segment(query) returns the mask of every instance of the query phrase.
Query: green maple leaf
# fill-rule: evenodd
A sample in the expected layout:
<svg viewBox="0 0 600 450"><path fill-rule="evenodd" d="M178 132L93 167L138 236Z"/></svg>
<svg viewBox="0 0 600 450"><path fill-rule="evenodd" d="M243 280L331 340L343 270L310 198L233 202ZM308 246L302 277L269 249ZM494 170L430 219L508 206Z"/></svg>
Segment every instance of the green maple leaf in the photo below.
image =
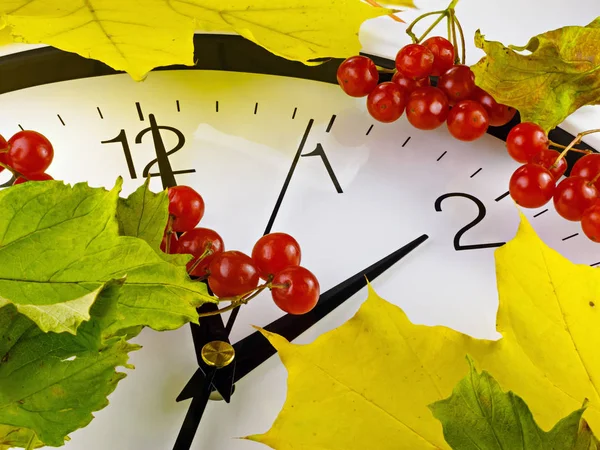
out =
<svg viewBox="0 0 600 450"><path fill-rule="evenodd" d="M547 132L555 127L581 106L600 103L600 16L587 26L570 26L547 32L534 37L523 47L506 47L498 42L486 40L478 31L475 37L476 46L483 49L487 55L472 67L477 85L491 94L498 102L512 106L520 112L522 120L537 123ZM527 50L527 54L519 53Z"/></svg>
<svg viewBox="0 0 600 450"><path fill-rule="evenodd" d="M146 326L159 330L174 329L190 321L197 321L196 306L214 299L207 294L205 285L193 282L186 273L185 266L167 263L142 239L119 235L119 227L116 219L118 196L121 180L112 191L91 188L83 183L70 187L61 182L27 183L0 192L0 307L13 304L19 312L28 317L43 331L75 333L80 324L90 318L89 310L108 283L116 279L123 279L124 283L119 296L118 313L105 331L108 336L117 334L123 328Z"/></svg>
<svg viewBox="0 0 600 450"><path fill-rule="evenodd" d="M582 417L586 407L580 408L558 422L550 431L546 432L537 425L526 403L518 396L512 392L503 392L500 386L488 372L477 372L472 361L469 357L470 373L457 384L451 396L430 405L432 413L443 425L444 437L453 450L499 450L508 449L531 450L590 450L598 448L599 443Z"/></svg>
<svg viewBox="0 0 600 450"><path fill-rule="evenodd" d="M91 319L79 327L77 335L66 333L44 333L27 317L18 313L12 305L0 309L0 448L5 445L25 446L33 434L45 445L58 446L63 445L66 435L88 424L93 418L92 412L97 411L108 405L107 397L126 374L116 371L116 367L134 368L127 364L128 353L140 348L119 338L103 341L102 336L102 321L110 316L118 300L118 294L122 287L121 283L112 283L102 293L92 308Z"/></svg>
<svg viewBox="0 0 600 450"><path fill-rule="evenodd" d="M20 427L14 427L0 424L0 450L8 450L19 447L21 448L25 448L29 445L33 432L28 429ZM38 439L34 437L33 448L43 447L45 445Z"/></svg>
<svg viewBox="0 0 600 450"><path fill-rule="evenodd" d="M136 237L145 240L164 260L180 265L186 265L192 257L191 255L165 254L160 248L169 215L168 210L168 191L164 190L158 193L154 193L149 190L149 179L127 198L119 198L117 209L117 218L119 223L120 235Z"/></svg>
<svg viewBox="0 0 600 450"><path fill-rule="evenodd" d="M368 19L392 13L390 9L373 7L359 0L164 0L115 2L110 0L96 0L92 3L78 0L49 1L43 0L3 0L0 4L0 31L4 25L10 30L12 41L47 44L88 57L100 60L118 70L126 70L136 80L143 79L148 72L155 67L173 64L193 65L193 35L196 30L237 33L278 55L307 63L320 58L352 56L360 51L358 32L361 24ZM395 0L395 4L413 6L412 0Z"/></svg>

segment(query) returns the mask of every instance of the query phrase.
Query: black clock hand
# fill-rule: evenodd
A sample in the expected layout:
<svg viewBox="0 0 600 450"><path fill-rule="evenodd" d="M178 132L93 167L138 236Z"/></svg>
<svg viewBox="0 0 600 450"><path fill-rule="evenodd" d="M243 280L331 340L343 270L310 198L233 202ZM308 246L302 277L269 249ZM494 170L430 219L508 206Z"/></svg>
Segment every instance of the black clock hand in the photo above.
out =
<svg viewBox="0 0 600 450"><path fill-rule="evenodd" d="M226 402L230 402L230 396L233 391L234 377L237 363L235 359L230 365L217 371L205 364L201 357L201 348L211 340L220 340L229 342L228 338L238 315L239 307L232 311L225 327L220 316L210 316L202 319L201 327L191 324L195 350L199 367L177 398L178 402L186 399L193 398L175 444L174 450L188 450L191 445L209 398L210 393L215 387ZM276 202L274 209L267 224L264 234L270 233L275 220L312 127L314 120L310 119ZM164 167L164 159L168 160L168 156L165 151L157 146L157 157L159 168ZM173 173L169 166L166 172ZM168 185L171 178L166 176ZM161 168L161 176L165 182ZM163 159L163 166L159 165Z"/></svg>
<svg viewBox="0 0 600 450"><path fill-rule="evenodd" d="M372 281L427 240L428 236L424 234L416 239L360 272L344 281L322 294L316 307L309 313L297 316L286 314L263 328L268 331L279 334L291 341L307 330L367 285L367 280ZM258 331L234 344L237 362L235 377L235 383L277 352Z"/></svg>
<svg viewBox="0 0 600 450"><path fill-rule="evenodd" d="M309 313L298 316L287 314L264 327L267 330L282 335L288 340L292 340L308 329L367 285L367 280L372 281L414 250L429 238L425 233L414 240L322 294L316 307ZM258 331L234 344L237 363L234 379L236 383L251 371L275 354L275 350ZM211 390L211 385L219 372L215 374L214 369L207 375L203 384L201 395L195 394L179 434L173 450L188 450L192 443ZM178 401L188 398L181 392Z"/></svg>

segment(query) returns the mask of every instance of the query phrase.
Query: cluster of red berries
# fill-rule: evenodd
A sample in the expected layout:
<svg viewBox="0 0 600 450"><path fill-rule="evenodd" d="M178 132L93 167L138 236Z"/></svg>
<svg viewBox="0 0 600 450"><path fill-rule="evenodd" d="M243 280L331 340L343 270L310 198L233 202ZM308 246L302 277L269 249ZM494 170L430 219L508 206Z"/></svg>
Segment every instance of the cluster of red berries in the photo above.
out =
<svg viewBox="0 0 600 450"><path fill-rule="evenodd" d="M455 64L455 49L451 42L439 35L427 39L421 44L410 44L403 47L398 53L395 60L396 71L391 81L379 83L379 73L374 62L366 56L354 56L347 59L338 67L337 80L344 92L353 97L367 97L366 101L367 109L373 118L384 123L394 122L401 117L405 110L408 121L416 128L424 130L436 129L445 122L451 135L462 141L472 141L482 136L490 126L501 126L507 124L514 117L516 109L497 103L491 95L475 85L475 76L467 65ZM432 86L432 78L437 86Z"/></svg>
<svg viewBox="0 0 600 450"><path fill-rule="evenodd" d="M574 164L568 177L560 180L567 170L568 164L563 155L557 151L549 148L549 140L543 129L535 123L524 122L515 126L508 134L506 144L508 152L512 158L523 164L512 175L509 184L509 192L517 204L527 208L537 208L547 204L552 198L557 214L570 221L580 221L583 231L588 238L595 242L600 242L600 154L591 153L582 157Z"/></svg>
<svg viewBox="0 0 600 450"><path fill-rule="evenodd" d="M301 259L301 250L297 241L291 235L276 232L265 235L256 242L252 250L251 256L236 250L225 251L223 239L216 231L208 228L197 227L204 214L205 205L201 196L193 189L187 186L178 186L168 189L170 219L160 248L167 253L191 254L194 258L188 263L187 270L191 276L206 279L213 294L222 299L243 302L264 287L268 287L276 305L285 312L292 314L304 314L313 309L319 299L320 288L317 278L308 270L300 265ZM261 287L258 286L260 277L267 283Z"/></svg>
<svg viewBox="0 0 600 450"><path fill-rule="evenodd" d="M14 174L16 179L13 184L20 184L30 180L39 181L51 180L54 178L45 172L52 162L54 155L53 147L48 139L40 133L28 130L18 132L7 141L0 134L0 172L6 169L10 170Z"/></svg>

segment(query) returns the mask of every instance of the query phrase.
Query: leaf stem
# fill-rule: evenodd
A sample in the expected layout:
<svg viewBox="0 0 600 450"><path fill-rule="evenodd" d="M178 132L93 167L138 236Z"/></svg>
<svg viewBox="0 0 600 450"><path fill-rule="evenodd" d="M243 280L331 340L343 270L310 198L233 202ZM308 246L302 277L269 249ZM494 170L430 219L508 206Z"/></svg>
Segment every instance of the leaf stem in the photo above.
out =
<svg viewBox="0 0 600 450"><path fill-rule="evenodd" d="M34 431L32 429L31 434L31 436L28 442L25 450L34 450L35 448L35 443L36 435Z"/></svg>
<svg viewBox="0 0 600 450"><path fill-rule="evenodd" d="M405 21L398 17L394 14L389 14L389 17L396 21L401 23L405 23ZM376 7L382 8L382 6L374 0L366 0L367 2L368 3L373 6Z"/></svg>
<svg viewBox="0 0 600 450"><path fill-rule="evenodd" d="M579 133L568 146L564 148L563 152L558 156L554 163L552 167L555 167L561 159L565 157L565 156L569 151L573 149L573 146L581 142L582 138L587 135L595 133L600 132L600 129L591 129L593 130L589 130Z"/></svg>

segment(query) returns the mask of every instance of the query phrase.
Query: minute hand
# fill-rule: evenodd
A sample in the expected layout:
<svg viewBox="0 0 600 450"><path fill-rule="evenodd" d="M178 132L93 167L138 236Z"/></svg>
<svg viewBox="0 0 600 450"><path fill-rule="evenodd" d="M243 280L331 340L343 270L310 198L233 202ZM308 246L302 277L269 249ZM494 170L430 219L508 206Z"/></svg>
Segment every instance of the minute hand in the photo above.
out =
<svg viewBox="0 0 600 450"><path fill-rule="evenodd" d="M309 313L302 315L294 315L286 314L263 328L266 330L281 335L290 341L296 338L367 285L367 280L372 281L428 239L428 235L424 234L370 266L325 292L320 296L318 304ZM234 381L238 381L277 352L259 332L255 332L234 344L237 362Z"/></svg>

